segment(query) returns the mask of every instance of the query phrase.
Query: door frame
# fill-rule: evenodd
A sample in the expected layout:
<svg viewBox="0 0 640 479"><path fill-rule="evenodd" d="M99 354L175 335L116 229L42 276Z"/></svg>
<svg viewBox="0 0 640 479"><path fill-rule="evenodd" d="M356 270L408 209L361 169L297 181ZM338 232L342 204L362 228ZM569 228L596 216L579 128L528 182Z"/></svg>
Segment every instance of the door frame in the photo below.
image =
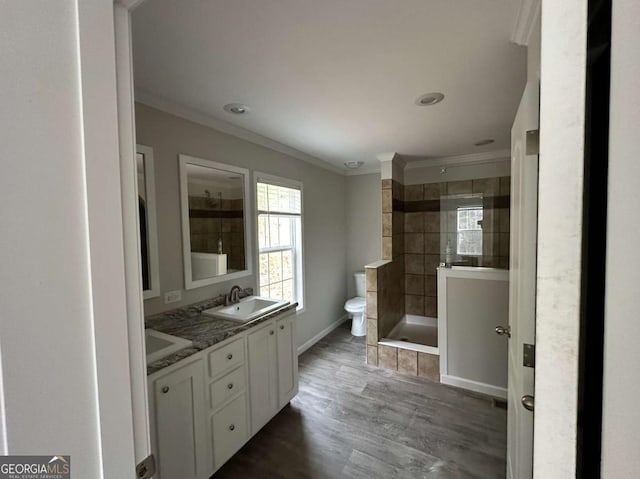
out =
<svg viewBox="0 0 640 479"><path fill-rule="evenodd" d="M546 0L542 3L541 56L540 168L539 243L537 285L537 358L534 457L534 478L572 477L576 470L578 351L581 299L581 273L584 143L587 0L568 0L556 2ZM126 307L132 416L135 456L137 462L149 452L149 437L144 349L143 297L140 276L139 242L137 229L135 179L135 133L130 14L143 0L113 0L113 15L115 34L115 78L117 86L117 115L120 180L121 222L123 245L120 265L124 264L124 280L118 279L126 288ZM101 384L107 385L112 372L98 362L98 391L101 407L110 396ZM100 217L102 210L96 202L89 201L88 210L90 223L107 226ZM83 92L91 92L91 86L100 86L104 76L94 75L83 80ZM95 109L84 112L84 124L104 119L104 112ZM88 197L106 186L97 184L97 179L87 182ZM102 431L103 444L119 441L114 437L108 437ZM119 460L112 454L103 456L105 464ZM91 64L88 54L81 53L84 71L85 59ZM92 256L92 277L101 270L94 265ZM81 33L86 19L81 16L79 22ZM104 338L96 334L97 349Z"/></svg>

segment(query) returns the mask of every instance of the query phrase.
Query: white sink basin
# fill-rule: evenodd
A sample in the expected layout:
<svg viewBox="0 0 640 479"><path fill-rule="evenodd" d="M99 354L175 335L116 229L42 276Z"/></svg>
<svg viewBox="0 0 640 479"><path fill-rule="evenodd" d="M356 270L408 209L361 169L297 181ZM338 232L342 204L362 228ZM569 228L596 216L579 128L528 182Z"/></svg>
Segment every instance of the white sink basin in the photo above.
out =
<svg viewBox="0 0 640 479"><path fill-rule="evenodd" d="M227 306L220 306L203 311L202 314L219 319L224 319L242 322L246 322L286 306L290 302L281 300L252 296L240 300L240 302Z"/></svg>
<svg viewBox="0 0 640 479"><path fill-rule="evenodd" d="M182 349L192 346L192 341L188 340L150 329L145 329L145 344L147 363L151 363L168 356Z"/></svg>

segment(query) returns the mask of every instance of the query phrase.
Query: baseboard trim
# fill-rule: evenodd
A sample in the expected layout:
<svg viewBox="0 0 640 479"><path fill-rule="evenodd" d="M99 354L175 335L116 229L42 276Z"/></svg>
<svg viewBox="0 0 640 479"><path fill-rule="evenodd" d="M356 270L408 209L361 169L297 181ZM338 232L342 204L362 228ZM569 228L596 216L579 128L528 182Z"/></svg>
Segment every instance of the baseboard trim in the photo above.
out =
<svg viewBox="0 0 640 479"><path fill-rule="evenodd" d="M440 382L444 384L469 390L491 396L502 399L507 399L507 389L480 382L449 375L441 375Z"/></svg>
<svg viewBox="0 0 640 479"><path fill-rule="evenodd" d="M344 315L307 341L298 347L297 351L299 356L319 341L338 327L348 319L348 315L346 314Z"/></svg>

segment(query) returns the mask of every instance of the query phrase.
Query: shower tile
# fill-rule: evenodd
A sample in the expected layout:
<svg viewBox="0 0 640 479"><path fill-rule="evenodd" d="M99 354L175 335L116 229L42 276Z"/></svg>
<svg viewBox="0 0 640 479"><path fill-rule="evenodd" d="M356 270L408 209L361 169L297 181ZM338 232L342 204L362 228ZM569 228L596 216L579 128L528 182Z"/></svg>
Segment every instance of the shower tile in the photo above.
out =
<svg viewBox="0 0 640 479"><path fill-rule="evenodd" d="M374 365L372 366L377 366L378 364L378 353L377 346L367 345L367 364Z"/></svg>
<svg viewBox="0 0 640 479"><path fill-rule="evenodd" d="M409 295L424 295L424 275L405 274L405 293Z"/></svg>
<svg viewBox="0 0 640 479"><path fill-rule="evenodd" d="M510 237L509 233L500 233L499 236L499 256L501 256L505 257L509 256L510 238Z"/></svg>
<svg viewBox="0 0 640 479"><path fill-rule="evenodd" d="M483 256L497 256L499 251L499 235L492 233L483 233Z"/></svg>
<svg viewBox="0 0 640 479"><path fill-rule="evenodd" d="M481 224L483 232L498 232L499 228L499 210L491 208L485 208L483 211L483 219Z"/></svg>
<svg viewBox="0 0 640 479"><path fill-rule="evenodd" d="M411 254L423 254L424 250L424 243L425 235L422 233L406 233L404 236L404 252Z"/></svg>
<svg viewBox="0 0 640 479"><path fill-rule="evenodd" d="M510 230L510 208L498 208L499 222L499 231L501 232L508 233Z"/></svg>
<svg viewBox="0 0 640 479"><path fill-rule="evenodd" d="M473 189L472 182L471 180L467 180L463 181L455 181L447 183L447 195L462 194L467 194L472 193Z"/></svg>
<svg viewBox="0 0 640 479"><path fill-rule="evenodd" d="M410 213L404 213L404 233L419 233L424 231L424 214L420 212L414 212Z"/></svg>
<svg viewBox="0 0 640 479"><path fill-rule="evenodd" d="M400 234L399 234L392 236L392 258L396 258L401 255L404 254L404 238L403 240L404 235Z"/></svg>
<svg viewBox="0 0 640 479"><path fill-rule="evenodd" d="M424 377L436 382L440 382L439 363L439 356L425 353L418 352L418 376Z"/></svg>
<svg viewBox="0 0 640 479"><path fill-rule="evenodd" d="M424 185L424 193L423 198L426 200L433 200L440 199L440 197L446 195L446 183L429 183Z"/></svg>
<svg viewBox="0 0 640 479"><path fill-rule="evenodd" d="M429 275L424 277L425 289L425 296L432 297L437 297L437 275ZM425 304L426 306L426 301Z"/></svg>
<svg viewBox="0 0 640 479"><path fill-rule="evenodd" d="M498 196L499 192L499 178L485 178L483 179L474 179L472 182L473 193L480 193L484 196Z"/></svg>
<svg viewBox="0 0 640 479"><path fill-rule="evenodd" d="M397 348L390 346L382 345L378 345L378 360L379 366L386 369L397 370L398 368L398 359Z"/></svg>
<svg viewBox="0 0 640 479"><path fill-rule="evenodd" d="M393 234L393 228L392 230L393 222L392 224L393 218L393 213L383 213L382 216L382 236L392 236Z"/></svg>
<svg viewBox="0 0 640 479"><path fill-rule="evenodd" d="M404 201L421 201L423 198L424 185L420 184L418 185L405 185L404 190Z"/></svg>
<svg viewBox="0 0 640 479"><path fill-rule="evenodd" d="M496 267L502 269L509 269L509 257L497 257Z"/></svg>
<svg viewBox="0 0 640 479"><path fill-rule="evenodd" d="M378 333L378 321L375 319L367 318L367 332L366 339L367 345L377 345L379 340Z"/></svg>
<svg viewBox="0 0 640 479"><path fill-rule="evenodd" d="M425 316L430 317L436 318L438 315L437 301L437 297L433 297L425 296Z"/></svg>
<svg viewBox="0 0 640 479"><path fill-rule="evenodd" d="M405 274L424 274L424 255L412 254L404 254L405 266Z"/></svg>
<svg viewBox="0 0 640 479"><path fill-rule="evenodd" d="M440 233L424 233L424 254L440 254Z"/></svg>
<svg viewBox="0 0 640 479"><path fill-rule="evenodd" d="M440 221L440 212L436 211L430 211L424 213L424 231L433 233L434 232L439 232L441 228Z"/></svg>
<svg viewBox="0 0 640 479"><path fill-rule="evenodd" d="M416 376L418 375L418 352L409 350L398 348L398 371L402 373L409 374Z"/></svg>
<svg viewBox="0 0 640 479"><path fill-rule="evenodd" d="M378 268L365 268L366 276L366 291L377 291Z"/></svg>
<svg viewBox="0 0 640 479"><path fill-rule="evenodd" d="M373 318L378 319L378 292L367 292L366 303L366 313L368 318Z"/></svg>
<svg viewBox="0 0 640 479"><path fill-rule="evenodd" d="M424 271L426 275L437 275L437 269L440 263L440 255L424 255L425 261Z"/></svg>
<svg viewBox="0 0 640 479"><path fill-rule="evenodd" d="M391 260L392 258L393 251L392 244L392 237L383 237L382 242L382 259L387 260Z"/></svg>
<svg viewBox="0 0 640 479"><path fill-rule="evenodd" d="M499 180L499 194L502 195L510 195L510 185L511 179L510 175L505 177L500 177Z"/></svg>
<svg viewBox="0 0 640 479"><path fill-rule="evenodd" d="M410 314L422 316L424 315L424 296L420 295L411 295L407 294L405 297L405 313Z"/></svg>
<svg viewBox="0 0 640 479"><path fill-rule="evenodd" d="M392 195L393 199L401 200L402 201L404 197L404 185L394 180L393 182L392 180Z"/></svg>
<svg viewBox="0 0 640 479"><path fill-rule="evenodd" d="M392 215L392 234L395 235L404 233L404 213L399 211L395 211Z"/></svg>
<svg viewBox="0 0 640 479"><path fill-rule="evenodd" d="M382 209L383 213L391 213L392 211L392 206L393 204L392 199L392 195L391 190L387 189L383 190L382 191Z"/></svg>
<svg viewBox="0 0 640 479"><path fill-rule="evenodd" d="M391 189L392 187L392 180L390 179L383 179L381 183L382 187L382 189Z"/></svg>

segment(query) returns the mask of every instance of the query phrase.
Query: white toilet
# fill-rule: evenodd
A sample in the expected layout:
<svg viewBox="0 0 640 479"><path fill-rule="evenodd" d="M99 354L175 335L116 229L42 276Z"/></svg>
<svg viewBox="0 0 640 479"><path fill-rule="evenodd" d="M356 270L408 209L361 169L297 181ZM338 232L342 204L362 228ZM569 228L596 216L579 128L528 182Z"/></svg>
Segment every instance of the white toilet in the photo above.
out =
<svg viewBox="0 0 640 479"><path fill-rule="evenodd" d="M345 309L353 319L351 333L355 336L362 336L366 335L366 298L365 272L358 272L354 274L356 287L356 292L357 296L348 300L345 304Z"/></svg>

